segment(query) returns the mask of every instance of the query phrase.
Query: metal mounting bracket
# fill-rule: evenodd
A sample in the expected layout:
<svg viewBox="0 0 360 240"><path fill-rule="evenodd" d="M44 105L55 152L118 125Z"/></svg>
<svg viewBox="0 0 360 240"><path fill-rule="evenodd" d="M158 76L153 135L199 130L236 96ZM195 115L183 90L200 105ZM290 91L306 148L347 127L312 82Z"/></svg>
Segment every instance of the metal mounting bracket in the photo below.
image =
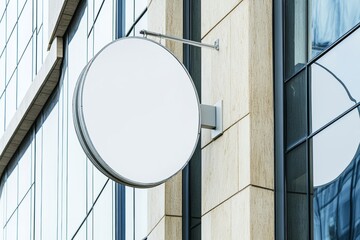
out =
<svg viewBox="0 0 360 240"><path fill-rule="evenodd" d="M145 30L141 30L140 32L144 37L151 36L162 38L175 41L182 42L182 43L194 46L201 47L206 47L214 49L218 51L219 51L219 39L216 40L213 45L209 44L206 44L198 42L180 38L172 36L164 35L160 33L153 32Z"/></svg>
<svg viewBox="0 0 360 240"><path fill-rule="evenodd" d="M223 110L222 103L222 99L213 106L211 105L200 104L201 110L201 128L211 129L211 136L213 140L223 134L223 116L222 112Z"/></svg>

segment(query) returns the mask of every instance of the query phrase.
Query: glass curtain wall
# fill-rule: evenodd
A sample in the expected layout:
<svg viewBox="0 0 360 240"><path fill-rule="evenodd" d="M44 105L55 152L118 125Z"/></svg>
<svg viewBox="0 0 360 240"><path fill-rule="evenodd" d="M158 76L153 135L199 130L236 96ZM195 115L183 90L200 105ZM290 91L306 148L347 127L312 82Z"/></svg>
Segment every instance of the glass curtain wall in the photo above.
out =
<svg viewBox="0 0 360 240"><path fill-rule="evenodd" d="M285 228L287 239L360 239L360 206L359 185L360 177L358 164L360 160L360 85L358 69L360 31L359 27L360 17L360 2L356 1L334 0L314 0L310 1L287 0L283 6L285 10L284 23L284 101L285 189L286 193Z"/></svg>
<svg viewBox="0 0 360 240"><path fill-rule="evenodd" d="M105 45L114 39L115 19L115 1L111 0L81 1L69 30L64 37L64 58L60 83L54 92L32 128L16 153L1 180L0 215L0 239L115 239L115 218L114 183L101 174L87 159L77 139L72 122L72 98L75 84L80 72L87 62ZM30 86L32 78L40 68L45 57L47 44L47 22L42 20L48 15L46 5L48 1L35 1L31 0L23 1L9 0L5 6L0 5L0 9L2 13L1 32L0 36L5 43L1 42L1 77L2 85L6 90L2 90L0 110L6 111L0 114L3 131L6 127L21 100L21 91L26 92L28 86L19 81L27 81ZM22 15L28 19L22 21ZM28 42L21 43L22 39Z"/></svg>
<svg viewBox="0 0 360 240"><path fill-rule="evenodd" d="M0 3L0 137L2 135L9 124L17 109L21 103L26 92L42 64L47 54L48 24L48 1L44 0L2 0Z"/></svg>

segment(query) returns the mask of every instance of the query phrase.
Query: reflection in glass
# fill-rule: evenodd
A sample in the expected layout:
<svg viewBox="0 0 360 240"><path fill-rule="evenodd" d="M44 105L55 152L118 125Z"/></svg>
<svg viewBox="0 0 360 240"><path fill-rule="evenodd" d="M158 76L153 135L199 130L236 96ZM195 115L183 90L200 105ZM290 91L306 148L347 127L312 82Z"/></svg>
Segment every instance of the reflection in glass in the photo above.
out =
<svg viewBox="0 0 360 240"><path fill-rule="evenodd" d="M308 7L307 0L290 0L285 2L285 42L285 78L289 77L300 69L307 62L308 58L307 54L308 50L308 24L307 17Z"/></svg>
<svg viewBox="0 0 360 240"><path fill-rule="evenodd" d="M328 47L353 27L360 22L360 1L356 0L287 0L285 4L285 78L288 78L301 69L310 59L318 54Z"/></svg>
<svg viewBox="0 0 360 240"><path fill-rule="evenodd" d="M311 159L313 166L313 209L314 239L318 240L323 239L352 239L359 234L360 226L360 196L358 190L360 186L360 174L359 170L360 156L360 114L359 109L355 109L335 123L327 128L322 132L316 135L311 141Z"/></svg>
<svg viewBox="0 0 360 240"><path fill-rule="evenodd" d="M290 81L286 83L285 87L286 101L286 141L288 147L293 144L299 140L307 134L307 103L307 93L306 70L298 74L295 78Z"/></svg>
<svg viewBox="0 0 360 240"><path fill-rule="evenodd" d="M313 49L312 55L314 56L329 46L354 26L360 22L360 2L356 0L342 0L338 1L332 0L333 1L325 0L312 0L312 36L312 51Z"/></svg>
<svg viewBox="0 0 360 240"><path fill-rule="evenodd" d="M287 205L288 209L287 214L287 219L288 239L296 240L297 239L301 240L307 238L308 228L307 185L306 143L303 144L293 150L286 155L286 185Z"/></svg>
<svg viewBox="0 0 360 240"><path fill-rule="evenodd" d="M149 1L145 0L141 0L135 1L129 0L125 0L126 15L125 18L125 34L128 33L128 32L135 22L141 15L146 8ZM147 14L145 14L135 26L131 32L129 36L136 36L140 35L139 31L143 29L147 29Z"/></svg>
<svg viewBox="0 0 360 240"><path fill-rule="evenodd" d="M359 29L339 44L324 56L311 65L311 125L312 133L360 101L360 80L358 76L360 76L360 69L358 66L358 62L360 58L360 49L359 45L360 37L360 29Z"/></svg>

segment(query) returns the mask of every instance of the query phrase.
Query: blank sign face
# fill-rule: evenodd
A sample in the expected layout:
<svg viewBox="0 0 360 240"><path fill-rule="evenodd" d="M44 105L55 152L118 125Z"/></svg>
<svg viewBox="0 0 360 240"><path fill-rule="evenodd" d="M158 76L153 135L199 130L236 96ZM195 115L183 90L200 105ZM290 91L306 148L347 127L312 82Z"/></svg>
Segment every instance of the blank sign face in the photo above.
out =
<svg viewBox="0 0 360 240"><path fill-rule="evenodd" d="M118 182L131 186L144 188L158 185L177 173L186 165L193 153L198 141L200 129L200 108L198 96L191 78L184 67L167 49L155 42L144 38L124 38L113 42L101 50L88 64L79 77L73 100L74 122L78 137L85 152L97 168L109 177Z"/></svg>

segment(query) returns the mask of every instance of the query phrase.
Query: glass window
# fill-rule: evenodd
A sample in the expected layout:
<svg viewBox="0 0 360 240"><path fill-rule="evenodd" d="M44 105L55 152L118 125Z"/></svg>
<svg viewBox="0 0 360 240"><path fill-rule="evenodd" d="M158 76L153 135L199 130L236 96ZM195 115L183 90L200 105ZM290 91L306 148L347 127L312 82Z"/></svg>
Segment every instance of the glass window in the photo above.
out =
<svg viewBox="0 0 360 240"><path fill-rule="evenodd" d="M36 73L38 73L39 72L42 65L43 60L42 55L43 57L43 28L42 26L37 35L36 50L37 48L36 62L37 60L36 67Z"/></svg>
<svg viewBox="0 0 360 240"><path fill-rule="evenodd" d="M128 32L135 21L135 17L134 10L135 10L134 1L132 0L125 0L125 34ZM133 35L133 34L134 33L130 34Z"/></svg>
<svg viewBox="0 0 360 240"><path fill-rule="evenodd" d="M1 55L5 46L6 40L6 21L5 16L0 22L0 55Z"/></svg>
<svg viewBox="0 0 360 240"><path fill-rule="evenodd" d="M148 220L147 211L147 190L145 189L135 189L135 214L134 212L135 218L134 226L135 234L135 239L144 239L147 235L147 218Z"/></svg>
<svg viewBox="0 0 360 240"><path fill-rule="evenodd" d="M112 209L113 204L113 200L112 181L108 181L106 186L95 205L93 212L94 216L93 221L93 239L113 239L114 232L113 231L113 207Z"/></svg>
<svg viewBox="0 0 360 240"><path fill-rule="evenodd" d="M6 204L6 218L8 221L13 214L17 206L18 202L18 194L17 196L18 190L18 170L17 166L13 166L13 169L11 169L6 181L6 189L7 193L6 195L7 199Z"/></svg>
<svg viewBox="0 0 360 240"><path fill-rule="evenodd" d="M75 240L86 240L87 238L86 234L87 234L86 228L86 224L83 224L77 233L72 239Z"/></svg>
<svg viewBox="0 0 360 240"><path fill-rule="evenodd" d="M85 217L87 212L86 208L87 180L87 169L86 162L87 160L83 150L80 145L72 122L72 96L69 96L68 100L69 104L67 109L69 121L67 146L68 168L68 215L68 236L73 236L76 231ZM87 47L85 43L87 39L87 26L86 21L87 17L84 13L80 22L76 33L68 45L68 68L69 92L73 93L77 79L83 68L86 64L86 55Z"/></svg>
<svg viewBox="0 0 360 240"><path fill-rule="evenodd" d="M32 193L30 190L19 206L18 211L18 239L24 240L28 240L32 239L31 232L31 219L32 215L31 213L32 209L31 204L31 199Z"/></svg>
<svg viewBox="0 0 360 240"><path fill-rule="evenodd" d="M42 227L42 239L57 239L57 220L58 198L58 188L57 190L58 182L58 114L58 104L56 104L47 118L43 125L43 138L42 145L43 143L42 180L42 223L47 225L46 227Z"/></svg>
<svg viewBox="0 0 360 240"><path fill-rule="evenodd" d="M8 2L7 9L7 36L9 36L13 30L17 20L17 0L11 0Z"/></svg>
<svg viewBox="0 0 360 240"><path fill-rule="evenodd" d="M88 42L87 47L88 45L88 50L87 54L88 58L87 60L89 61L94 55L94 31L90 31L92 32L90 33L88 38Z"/></svg>
<svg viewBox="0 0 360 240"><path fill-rule="evenodd" d="M147 0L141 0L137 1L134 1L135 5L135 10L134 12L135 16L135 20L137 19L147 6ZM140 30L147 29L147 12L136 25L134 29L135 29L134 35L138 36L140 35Z"/></svg>
<svg viewBox="0 0 360 240"><path fill-rule="evenodd" d="M93 0L89 0L87 1L87 5L88 21L88 25L87 23L88 29L88 33L90 32L93 26L94 18L94 4Z"/></svg>
<svg viewBox="0 0 360 240"><path fill-rule="evenodd" d="M0 21L4 13L6 6L6 2L8 1L4 0L1 0L0 3Z"/></svg>
<svg viewBox="0 0 360 240"><path fill-rule="evenodd" d="M134 213L134 198L135 193L134 188L129 187L125 187L125 228L125 239L127 240L131 240L133 239L135 234L134 230L135 225Z"/></svg>
<svg viewBox="0 0 360 240"><path fill-rule="evenodd" d="M312 0L312 48L313 52L312 55L314 56L329 46L354 26L360 22L360 2L356 0L342 0L338 1L318 0L316 1Z"/></svg>
<svg viewBox="0 0 360 240"><path fill-rule="evenodd" d="M94 197L93 190L93 165L89 159L86 159L87 171L87 211L88 213L93 205L94 200L93 197Z"/></svg>
<svg viewBox="0 0 360 240"><path fill-rule="evenodd" d="M104 1L106 2L110 2L110 0L93 0L94 2L94 9L95 19L97 15L100 9L100 8ZM108 11L107 14L109 13Z"/></svg>
<svg viewBox="0 0 360 240"><path fill-rule="evenodd" d="M105 184L108 179L105 175L98 170L94 165L93 168L93 199L95 200L99 195L99 194L103 188Z"/></svg>
<svg viewBox="0 0 360 240"><path fill-rule="evenodd" d="M6 72L7 82L11 77L12 76L17 64L17 31L14 31L11 36L8 42L6 49L6 54L7 58L6 63Z"/></svg>
<svg viewBox="0 0 360 240"><path fill-rule="evenodd" d="M35 167L35 205L34 203L35 211L35 218L34 222L35 226L34 231L35 229L35 239L41 239L41 231L42 217L41 215L42 203L42 159L43 153L42 148L43 144L42 137L42 128L41 128L37 131L35 139L35 158L36 162Z"/></svg>
<svg viewBox="0 0 360 240"><path fill-rule="evenodd" d="M2 95L5 89L5 62L6 64L5 60L5 56L6 56L5 52L1 55L0 56L0 96ZM1 37L1 33L0 35Z"/></svg>
<svg viewBox="0 0 360 240"><path fill-rule="evenodd" d="M286 101L286 139L287 147L295 143L303 137L305 137L307 132L307 91L306 72L305 70L300 73L293 79L286 83L285 87Z"/></svg>
<svg viewBox="0 0 360 240"><path fill-rule="evenodd" d="M126 221L125 238L126 240L139 239L144 239L147 235L147 189L137 189L129 187L125 187L125 223Z"/></svg>
<svg viewBox="0 0 360 240"><path fill-rule="evenodd" d="M48 23L48 19L49 15L48 8L49 7L48 4L49 1L44 0L43 3L43 27L42 25L43 33L43 53L42 51L43 55L42 57L43 61L44 61L47 55L47 49L49 41L49 36L48 27L49 29Z"/></svg>
<svg viewBox="0 0 360 240"><path fill-rule="evenodd" d="M6 226L6 239L17 239L17 213L16 211L8 222Z"/></svg>
<svg viewBox="0 0 360 240"><path fill-rule="evenodd" d="M307 166L306 147L306 143L304 143L293 150L286 155L286 185L287 207L288 207L287 214L287 219L288 239L300 240L308 238L308 226L307 183Z"/></svg>
<svg viewBox="0 0 360 240"><path fill-rule="evenodd" d="M10 81L7 86L6 91L6 113L5 117L6 121L6 129L15 114L16 110L16 73L15 73Z"/></svg>
<svg viewBox="0 0 360 240"><path fill-rule="evenodd" d="M359 188L360 179L360 175L357 170L360 160L360 150L359 146L360 140L360 109L355 109L327 128L315 136L311 141L311 159L313 167L313 208L314 239L351 239L351 236L355 236L356 226L359 222L360 218L360 211L356 210L360 207L360 198L359 194L355 194Z"/></svg>
<svg viewBox="0 0 360 240"><path fill-rule="evenodd" d="M30 41L30 43L26 49L19 63L18 68L18 106L20 105L32 82L32 57L33 59L32 50L32 41Z"/></svg>
<svg viewBox="0 0 360 240"><path fill-rule="evenodd" d="M112 1L108 0L106 0L96 21L94 27L94 48L95 54L100 50L107 44L111 42L113 38L113 26L112 5Z"/></svg>
<svg viewBox="0 0 360 240"><path fill-rule="evenodd" d="M29 2L32 2L32 0L27 0L29 1L25 0L18 0L18 14L19 16L23 8L25 3L27 2L25 1Z"/></svg>
<svg viewBox="0 0 360 240"><path fill-rule="evenodd" d="M6 219L5 218L4 210L5 196L5 191L4 186L5 185L1 184L0 189L0 239L5 239L4 236L4 228Z"/></svg>
<svg viewBox="0 0 360 240"><path fill-rule="evenodd" d="M30 188L32 183L31 179L32 175L32 145L30 144L29 146L23 154L18 164L19 172L19 193L18 191L19 198L19 202L23 198Z"/></svg>
<svg viewBox="0 0 360 240"><path fill-rule="evenodd" d="M36 18L37 22L36 27L37 25L37 31L39 31L43 23L43 1L45 0L34 0L37 4L36 3L37 9Z"/></svg>
<svg viewBox="0 0 360 240"><path fill-rule="evenodd" d="M359 45L360 37L360 28L350 36L313 64L311 66L311 127L313 132L315 131L360 101L360 82L358 76L360 76L360 69L358 66L358 60L360 57L360 49Z"/></svg>
<svg viewBox="0 0 360 240"><path fill-rule="evenodd" d="M313 181L314 186L320 186L329 183L338 177L350 164L354 157L354 155L357 151L360 141L360 109L355 109L345 116L315 136L312 140Z"/></svg>
<svg viewBox="0 0 360 240"><path fill-rule="evenodd" d="M342 0L338 1L320 0L290 0L285 2L285 77L288 78L295 73L313 57L317 55L328 47L353 27L360 22L360 2L355 0Z"/></svg>
<svg viewBox="0 0 360 240"><path fill-rule="evenodd" d="M1 138L4 132L5 126L5 94L1 95L0 96L0 138Z"/></svg>
<svg viewBox="0 0 360 240"><path fill-rule="evenodd" d="M32 29L33 29L32 20L32 1L28 0L19 18L18 27L18 53L19 57L20 57L28 44L33 32Z"/></svg>
<svg viewBox="0 0 360 240"><path fill-rule="evenodd" d="M289 0L285 2L285 55L285 78L288 78L304 66L308 59L308 21L307 17L308 9L308 0Z"/></svg>

